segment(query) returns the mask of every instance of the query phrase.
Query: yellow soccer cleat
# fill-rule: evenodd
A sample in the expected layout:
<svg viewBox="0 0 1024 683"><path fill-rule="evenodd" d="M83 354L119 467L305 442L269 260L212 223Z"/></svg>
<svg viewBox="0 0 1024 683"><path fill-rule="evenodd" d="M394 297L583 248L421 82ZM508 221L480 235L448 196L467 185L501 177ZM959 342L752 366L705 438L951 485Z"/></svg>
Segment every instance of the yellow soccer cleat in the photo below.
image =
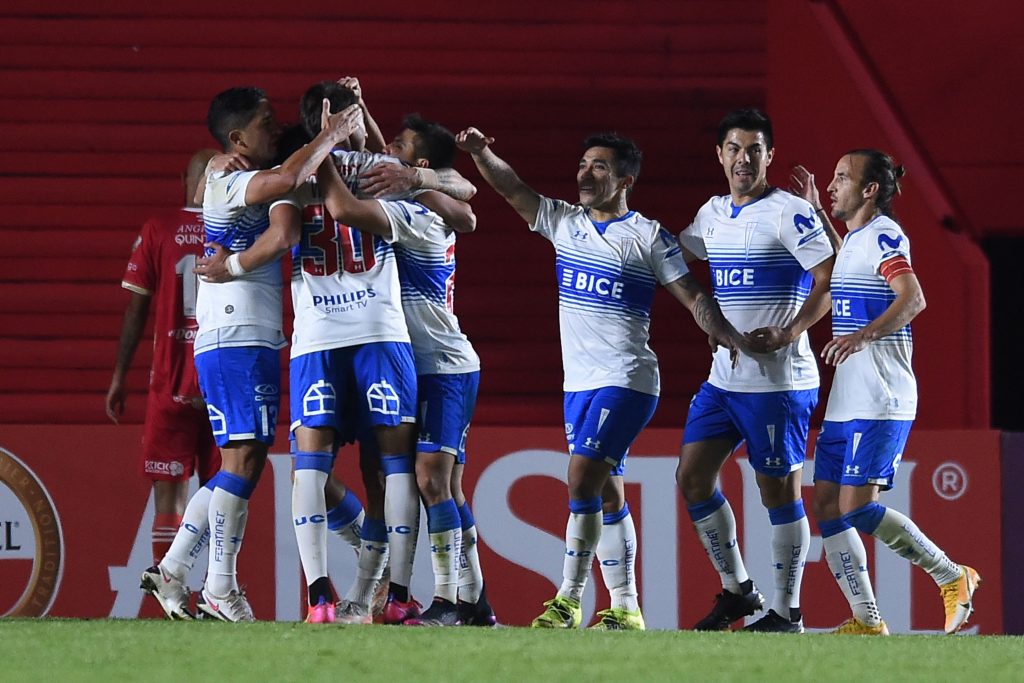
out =
<svg viewBox="0 0 1024 683"><path fill-rule="evenodd" d="M973 611L973 595L981 582L981 577L975 569L965 565L961 565L961 576L956 580L939 587L943 599L945 612L945 633L950 634L958 632L968 620Z"/></svg>
<svg viewBox="0 0 1024 683"><path fill-rule="evenodd" d="M579 602L567 597L556 596L556 597L544 603L546 609L541 615L534 619L531 625L532 628L555 628L574 629L580 626L582 619L582 610Z"/></svg>
<svg viewBox="0 0 1024 683"><path fill-rule="evenodd" d="M847 635L889 636L889 631L884 621L880 621L877 626L868 626L854 617L851 617L831 632L832 634Z"/></svg>
<svg viewBox="0 0 1024 683"><path fill-rule="evenodd" d="M611 608L597 612L599 621L589 628L596 630L637 630L641 631L645 630L645 623L642 614L640 610L630 611L623 608Z"/></svg>

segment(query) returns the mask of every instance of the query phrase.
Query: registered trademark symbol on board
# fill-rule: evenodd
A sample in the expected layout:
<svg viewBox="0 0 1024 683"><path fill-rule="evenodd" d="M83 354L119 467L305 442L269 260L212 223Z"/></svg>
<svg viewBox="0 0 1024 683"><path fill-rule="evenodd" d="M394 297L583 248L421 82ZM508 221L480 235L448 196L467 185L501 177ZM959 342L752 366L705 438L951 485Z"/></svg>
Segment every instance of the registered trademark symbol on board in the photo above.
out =
<svg viewBox="0 0 1024 683"><path fill-rule="evenodd" d="M968 475L962 466L954 462L946 462L939 465L935 470L932 476L932 483L934 491L939 497L950 501L958 499L966 492L968 485Z"/></svg>

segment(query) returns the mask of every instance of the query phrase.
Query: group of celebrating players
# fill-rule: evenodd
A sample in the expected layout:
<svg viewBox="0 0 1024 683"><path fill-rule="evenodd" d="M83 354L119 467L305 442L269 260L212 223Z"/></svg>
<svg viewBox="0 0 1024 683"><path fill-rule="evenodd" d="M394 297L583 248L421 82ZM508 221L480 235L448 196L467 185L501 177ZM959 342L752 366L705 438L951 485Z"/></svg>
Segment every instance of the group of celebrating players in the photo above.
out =
<svg viewBox="0 0 1024 683"><path fill-rule="evenodd" d="M283 133L262 90L235 87L213 98L207 125L224 152L199 154L191 167L188 200L202 205L205 251L197 260L162 247L158 220L145 227L122 284L133 292L107 408L113 418L124 408L124 380L156 281L199 276L193 333L158 335L143 453L144 472L156 482L155 565L142 574L142 586L171 618L192 618L185 575L208 544L210 565L195 607L209 617L235 622L255 619L237 580L236 559L244 534L248 502L273 442L280 390L279 349L284 347L280 258L291 251L294 330L290 347L290 435L294 460L292 518L308 592L307 622L361 624L379 614L385 623L419 625L494 625L495 616L486 598L472 514L461 488L467 434L476 401L480 362L453 312L456 235L474 231L473 185L451 168L458 148L470 154L480 174L534 230L555 245L563 367L569 505L562 584L532 626L576 629L582 622L581 598L596 554L612 606L598 613L595 629L644 629L634 570L638 539L622 487L628 449L654 413L660 389L657 359L647 343L651 304L658 283L688 309L714 349L711 374L690 403L676 478L695 529L723 586L697 630L722 630L764 608L765 599L744 570L732 509L716 484L723 463L743 441L771 523L774 590L769 608L747 631L803 632L800 587L811 535L800 492L810 417L818 401L819 371L805 331L832 309L833 337L820 356L837 369L815 453L813 506L829 566L853 612L837 633L887 635L874 597L861 532L872 535L928 573L940 588L949 634L967 622L980 578L973 568L953 562L907 517L877 501L892 486L917 405L909 323L926 305L910 261L909 241L891 211L903 171L883 152L861 148L841 156L830 184L831 217L846 223L845 239L835 232L809 171L795 167L789 193L766 182L774 150L771 121L754 108L732 111L719 123L717 152L730 192L710 199L678 236L627 206L643 157L633 141L610 132L586 138L577 174L579 202L572 204L535 193L492 148L494 140L473 127L456 134L412 114L387 144L352 78L314 84L300 102L302 124ZM435 588L433 601L423 610L408 592L422 500L426 511ZM357 577L339 602L327 574L327 533L342 536L358 554ZM340 445L358 441L367 507L331 471ZM194 341L195 376L180 362L157 372L170 344ZM173 239L199 225L195 208L162 222ZM709 261L714 295L708 294L687 269L694 258ZM204 484L186 504L184 483L195 468ZM190 318L187 294L160 308ZM220 471L195 453L215 455L202 424L221 452Z"/></svg>

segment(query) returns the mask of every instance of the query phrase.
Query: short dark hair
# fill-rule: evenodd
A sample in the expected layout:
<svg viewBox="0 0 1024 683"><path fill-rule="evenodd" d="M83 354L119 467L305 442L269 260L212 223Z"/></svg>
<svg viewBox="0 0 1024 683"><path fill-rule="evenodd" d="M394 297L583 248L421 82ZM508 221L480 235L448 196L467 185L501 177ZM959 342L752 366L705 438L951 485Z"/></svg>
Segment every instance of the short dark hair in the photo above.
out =
<svg viewBox="0 0 1024 683"><path fill-rule="evenodd" d="M621 177L633 176L634 181L639 178L643 154L634 141L628 138L621 136L615 132L604 132L591 135L583 141L582 148L584 152L593 147L601 147L610 148L614 154L616 174Z"/></svg>
<svg viewBox="0 0 1024 683"><path fill-rule="evenodd" d="M293 124L284 128L278 143L277 156L275 160L275 165L282 164L294 153L310 142L312 138L310 137L302 124Z"/></svg>
<svg viewBox="0 0 1024 683"><path fill-rule="evenodd" d="M762 132L768 150L772 150L774 144L772 123L766 114L755 108L745 108L732 111L725 115L718 125L718 146L721 147L724 143L729 131L735 129L740 129L746 131Z"/></svg>
<svg viewBox="0 0 1024 683"><path fill-rule="evenodd" d="M267 99L266 93L262 89L250 86L231 88L220 93L211 101L207 117L207 125L210 132L225 151L230 147L229 135L231 131L244 128L252 121L262 101Z"/></svg>
<svg viewBox="0 0 1024 683"><path fill-rule="evenodd" d="M893 199L901 192L900 179L905 176L905 168L901 165L897 165L891 156L884 152L871 148L861 148L847 152L848 156L856 155L865 159L861 182L861 188L872 182L877 183L879 188L876 198L876 206L882 214L894 220L896 219L892 205Z"/></svg>
<svg viewBox="0 0 1024 683"><path fill-rule="evenodd" d="M417 158L426 158L431 168L436 169L450 168L454 162L456 150L456 144L454 134L440 123L423 119L418 113L413 113L406 116L402 122L402 129L411 130L415 135L414 149Z"/></svg>
<svg viewBox="0 0 1024 683"><path fill-rule="evenodd" d="M317 135L321 129L322 101L326 98L330 103L330 113L337 113L358 101L354 92L334 81L321 81L310 87L302 96L300 100L300 114L302 125L311 139Z"/></svg>

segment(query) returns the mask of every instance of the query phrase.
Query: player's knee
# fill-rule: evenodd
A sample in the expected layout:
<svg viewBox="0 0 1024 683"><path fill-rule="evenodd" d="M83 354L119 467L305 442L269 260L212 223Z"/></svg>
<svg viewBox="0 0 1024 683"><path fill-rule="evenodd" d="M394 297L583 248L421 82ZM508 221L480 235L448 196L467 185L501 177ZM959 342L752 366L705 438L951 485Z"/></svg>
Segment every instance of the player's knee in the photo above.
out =
<svg viewBox="0 0 1024 683"><path fill-rule="evenodd" d="M437 472L433 468L422 467L417 463L416 474L418 488L426 504L431 505L441 502L441 500L451 497L448 484L442 472Z"/></svg>
<svg viewBox="0 0 1024 683"><path fill-rule="evenodd" d="M700 476L689 470L681 464L677 467L676 476L677 484L684 499L688 504L692 504L704 501L713 495L715 488L715 480Z"/></svg>

